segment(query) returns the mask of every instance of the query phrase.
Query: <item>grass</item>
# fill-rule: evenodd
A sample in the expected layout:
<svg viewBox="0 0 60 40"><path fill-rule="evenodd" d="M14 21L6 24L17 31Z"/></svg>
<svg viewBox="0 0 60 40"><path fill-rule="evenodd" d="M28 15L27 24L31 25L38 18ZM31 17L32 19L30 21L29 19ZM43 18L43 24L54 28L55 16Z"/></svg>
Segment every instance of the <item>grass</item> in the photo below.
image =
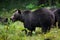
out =
<svg viewBox="0 0 60 40"><path fill-rule="evenodd" d="M0 40L42 40L46 39L55 40L60 40L60 29L56 28L58 27L54 28L51 28L50 32L46 34L42 34L41 32L41 28L36 28L36 30L37 31L33 32L32 36L27 36L24 31L22 33L22 31L24 28L24 26L22 22L17 21L17 22L12 23L12 22L9 24L5 25L0 23ZM1 16L8 17L10 17L14 10L12 10L12 11L8 13L9 12L3 11L1 15ZM33 12L35 10L34 8ZM0 11L0 13L1 13L1 12ZM11 14L10 15L10 13L11 13ZM9 22L10 22L10 21L9 20Z"/></svg>
<svg viewBox="0 0 60 40"><path fill-rule="evenodd" d="M35 33L33 32L32 36L27 36L24 31L23 33L21 30L24 29L23 25L24 24L18 21L14 23L12 23L9 25L4 25L0 24L0 40L42 40L47 39L56 40L60 40L60 29L55 28L51 28L50 32L46 34L41 34L40 31L41 33L41 28L36 28L36 32Z"/></svg>

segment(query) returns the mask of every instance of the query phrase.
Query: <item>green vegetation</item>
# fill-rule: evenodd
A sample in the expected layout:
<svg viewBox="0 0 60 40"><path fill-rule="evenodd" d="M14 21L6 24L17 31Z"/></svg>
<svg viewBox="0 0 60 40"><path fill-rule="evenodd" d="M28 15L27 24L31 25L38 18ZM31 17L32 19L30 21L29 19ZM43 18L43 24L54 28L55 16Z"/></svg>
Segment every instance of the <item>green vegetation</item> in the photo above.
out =
<svg viewBox="0 0 60 40"><path fill-rule="evenodd" d="M36 28L36 30L37 31L33 32L32 36L27 36L23 30L23 32L21 31L25 28L24 27L23 23L18 21L13 23L12 21L11 23L10 19L8 22L11 24L6 24L6 25L2 23L0 23L0 40L42 40L47 39L56 40L60 40L60 29L56 28L58 27L54 28L51 28L50 32L46 34L42 34L41 32L41 28ZM46 3L48 7L51 7L51 2L52 1L48 0L48 2L47 2L44 4L42 4L38 6L38 1L40 0L0 0L0 17L5 17L10 18L13 12L17 9L23 9L21 10L25 9L23 10L28 9L33 11L36 10L38 8L42 7L46 7L46 5L45 5ZM54 3L54 6L59 7L60 7L59 1L60 2L59 0L55 0L56 6Z"/></svg>
<svg viewBox="0 0 60 40"><path fill-rule="evenodd" d="M56 40L60 40L60 29L55 28L51 28L50 32L46 34L41 34L41 28L36 28L36 32L33 32L32 36L27 36L24 31L22 33L23 28L24 30L23 24L24 23L22 23L18 21L14 23L9 24L11 25L6 25L0 24L0 40L43 40L49 38L47 39Z"/></svg>

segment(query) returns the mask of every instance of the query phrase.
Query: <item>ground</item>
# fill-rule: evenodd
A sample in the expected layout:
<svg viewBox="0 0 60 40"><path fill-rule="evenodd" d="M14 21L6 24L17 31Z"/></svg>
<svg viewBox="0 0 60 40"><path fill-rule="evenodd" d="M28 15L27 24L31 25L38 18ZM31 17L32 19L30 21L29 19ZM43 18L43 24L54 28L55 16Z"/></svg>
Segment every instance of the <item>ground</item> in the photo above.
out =
<svg viewBox="0 0 60 40"><path fill-rule="evenodd" d="M24 24L18 21L14 23L9 23L11 24L7 25L0 24L0 40L42 40L46 39L55 40L60 40L60 29L56 28L58 27L54 28L51 28L50 32L46 34L42 34L41 32L41 28L36 28L36 32L33 32L32 36L27 36L24 31L23 33L21 30L24 29L23 25Z"/></svg>

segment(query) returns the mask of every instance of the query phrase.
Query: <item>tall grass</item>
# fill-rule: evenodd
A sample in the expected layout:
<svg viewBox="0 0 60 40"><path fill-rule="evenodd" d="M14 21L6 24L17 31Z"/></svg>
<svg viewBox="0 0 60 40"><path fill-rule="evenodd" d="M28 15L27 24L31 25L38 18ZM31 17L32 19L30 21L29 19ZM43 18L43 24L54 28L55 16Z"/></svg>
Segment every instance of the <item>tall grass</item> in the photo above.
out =
<svg viewBox="0 0 60 40"><path fill-rule="evenodd" d="M0 23L0 40L42 40L47 39L56 40L60 40L60 29L56 28L58 27L54 28L51 28L50 32L46 34L42 34L41 32L41 28L36 28L36 30L37 31L33 32L32 36L27 36L24 31L21 30L25 29L23 23L19 21L15 22L14 23L9 20L9 22L8 20L9 24L5 24L5 25ZM15 9L13 10L12 10L8 12L9 11L4 11L0 12L1 14L2 12L1 16L10 18L10 17Z"/></svg>
<svg viewBox="0 0 60 40"><path fill-rule="evenodd" d="M0 40L43 40L49 38L47 39L56 40L60 40L60 29L55 28L51 28L50 32L46 34L38 33L42 31L41 30L40 28L36 28L36 32L35 33L33 32L32 36L28 36L24 33L26 32L21 31L24 29L23 23L22 23L18 21L14 23L9 23L11 24L7 25L0 24Z"/></svg>

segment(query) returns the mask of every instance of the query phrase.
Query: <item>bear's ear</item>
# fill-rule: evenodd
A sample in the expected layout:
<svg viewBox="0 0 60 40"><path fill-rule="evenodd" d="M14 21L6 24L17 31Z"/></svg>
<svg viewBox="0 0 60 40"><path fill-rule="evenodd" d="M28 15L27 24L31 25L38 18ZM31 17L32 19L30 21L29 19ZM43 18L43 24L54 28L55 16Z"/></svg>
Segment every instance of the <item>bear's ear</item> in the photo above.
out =
<svg viewBox="0 0 60 40"><path fill-rule="evenodd" d="M21 10L17 9L19 10L17 10L19 14L21 14Z"/></svg>

